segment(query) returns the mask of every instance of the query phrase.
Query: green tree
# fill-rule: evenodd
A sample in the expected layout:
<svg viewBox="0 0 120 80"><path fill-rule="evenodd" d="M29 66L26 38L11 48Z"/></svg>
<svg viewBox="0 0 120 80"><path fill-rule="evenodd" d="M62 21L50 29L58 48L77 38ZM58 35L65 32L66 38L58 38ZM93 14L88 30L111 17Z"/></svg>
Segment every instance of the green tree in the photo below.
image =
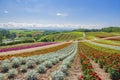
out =
<svg viewBox="0 0 120 80"><path fill-rule="evenodd" d="M32 34L26 34L26 37L32 37Z"/></svg>
<svg viewBox="0 0 120 80"><path fill-rule="evenodd" d="M16 34L15 33L11 33L10 35L10 39L13 40L13 44L15 42Z"/></svg>
<svg viewBox="0 0 120 80"><path fill-rule="evenodd" d="M1 30L0 33L0 44L2 44L3 36Z"/></svg>

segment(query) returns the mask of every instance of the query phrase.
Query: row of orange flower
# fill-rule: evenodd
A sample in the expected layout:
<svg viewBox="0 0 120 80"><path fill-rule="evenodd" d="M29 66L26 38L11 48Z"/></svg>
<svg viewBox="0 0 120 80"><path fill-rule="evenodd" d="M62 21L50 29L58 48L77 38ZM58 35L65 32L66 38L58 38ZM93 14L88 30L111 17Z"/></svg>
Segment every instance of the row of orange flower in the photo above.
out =
<svg viewBox="0 0 120 80"><path fill-rule="evenodd" d="M83 73L79 78L79 80L101 80L101 79L94 70L94 69L91 63L90 62L90 61L82 51L82 47L80 46L79 45L79 49L80 61ZM80 45L82 44L78 44Z"/></svg>
<svg viewBox="0 0 120 80"><path fill-rule="evenodd" d="M86 55L91 59L95 61L94 62L98 63L100 67L101 68L105 70L105 72L111 73L110 74L110 76L112 80L119 80L120 78L120 54L116 53L109 53L111 52L107 53L104 51L97 50L83 43L80 44L81 46L84 50L83 50Z"/></svg>

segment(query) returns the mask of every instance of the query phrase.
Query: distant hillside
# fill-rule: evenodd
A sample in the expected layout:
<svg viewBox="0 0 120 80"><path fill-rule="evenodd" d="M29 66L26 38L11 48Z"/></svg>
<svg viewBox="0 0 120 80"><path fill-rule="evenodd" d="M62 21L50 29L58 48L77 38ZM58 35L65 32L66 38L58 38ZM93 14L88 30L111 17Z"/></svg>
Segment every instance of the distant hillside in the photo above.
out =
<svg viewBox="0 0 120 80"><path fill-rule="evenodd" d="M120 27L109 27L105 28L102 28L101 31L106 32L120 32Z"/></svg>
<svg viewBox="0 0 120 80"><path fill-rule="evenodd" d="M120 32L120 27L105 27L107 28L97 29L78 29L72 31L74 31L87 32Z"/></svg>
<svg viewBox="0 0 120 80"><path fill-rule="evenodd" d="M52 34L44 36L40 38L40 41L66 41L75 40L81 37L82 37L82 32L62 32L60 33Z"/></svg>

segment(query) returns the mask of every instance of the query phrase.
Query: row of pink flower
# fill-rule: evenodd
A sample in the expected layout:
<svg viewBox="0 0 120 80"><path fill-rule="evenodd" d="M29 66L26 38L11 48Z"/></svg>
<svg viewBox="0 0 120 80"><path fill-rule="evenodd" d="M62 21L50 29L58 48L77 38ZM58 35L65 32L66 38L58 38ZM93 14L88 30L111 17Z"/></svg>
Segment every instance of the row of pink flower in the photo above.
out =
<svg viewBox="0 0 120 80"><path fill-rule="evenodd" d="M54 44L57 42L43 42L45 43L40 43L29 45L16 46L16 47L3 48L0 49L0 52L4 52L16 50L26 49L31 48L43 46Z"/></svg>

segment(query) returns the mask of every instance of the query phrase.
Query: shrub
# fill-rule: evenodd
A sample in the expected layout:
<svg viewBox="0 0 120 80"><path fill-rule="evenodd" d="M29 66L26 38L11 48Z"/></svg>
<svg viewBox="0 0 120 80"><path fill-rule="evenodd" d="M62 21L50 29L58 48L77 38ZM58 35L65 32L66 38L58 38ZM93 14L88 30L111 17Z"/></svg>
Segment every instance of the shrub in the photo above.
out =
<svg viewBox="0 0 120 80"><path fill-rule="evenodd" d="M3 72L7 72L10 68L10 63L2 63L1 66L1 71Z"/></svg>
<svg viewBox="0 0 120 80"><path fill-rule="evenodd" d="M25 74L26 78L26 80L39 80L37 79L37 75L36 71L32 70L30 71Z"/></svg>
<svg viewBox="0 0 120 80"><path fill-rule="evenodd" d="M100 60L99 63L100 68L103 68L105 62L102 60Z"/></svg>
<svg viewBox="0 0 120 80"><path fill-rule="evenodd" d="M120 69L116 70L114 69L110 69L110 76L112 80L119 80L120 78Z"/></svg>
<svg viewBox="0 0 120 80"><path fill-rule="evenodd" d="M1 61L1 63L10 63L10 60L6 59L6 60Z"/></svg>
<svg viewBox="0 0 120 80"><path fill-rule="evenodd" d="M51 61L47 61L42 64L44 65L48 68L51 68L52 66L52 62Z"/></svg>
<svg viewBox="0 0 120 80"><path fill-rule="evenodd" d="M49 60L51 61L54 66L58 61L55 57L54 59Z"/></svg>
<svg viewBox="0 0 120 80"><path fill-rule="evenodd" d="M10 69L12 70L9 70L8 74L8 78L14 78L18 73L19 72L15 69Z"/></svg>
<svg viewBox="0 0 120 80"><path fill-rule="evenodd" d="M98 63L98 58L95 58L94 62L95 60L95 63Z"/></svg>
<svg viewBox="0 0 120 80"><path fill-rule="evenodd" d="M61 71L56 71L52 73L52 80L64 80L64 76L65 76L63 72Z"/></svg>
<svg viewBox="0 0 120 80"><path fill-rule="evenodd" d="M22 65L20 69L21 72L23 73L27 72L27 66L26 65Z"/></svg>
<svg viewBox="0 0 120 80"><path fill-rule="evenodd" d="M19 59L17 58L13 58L12 61L12 67L15 68L19 67L20 63Z"/></svg>
<svg viewBox="0 0 120 80"><path fill-rule="evenodd" d="M62 65L61 64L60 69L63 73L67 74L67 71L68 69L66 65Z"/></svg>
<svg viewBox="0 0 120 80"><path fill-rule="evenodd" d="M69 68L71 67L71 62L65 61L66 62L62 63L62 65L66 65L68 69Z"/></svg>
<svg viewBox="0 0 120 80"><path fill-rule="evenodd" d="M41 60L38 58L37 58L34 60L37 65L41 63Z"/></svg>
<svg viewBox="0 0 120 80"><path fill-rule="evenodd" d="M109 70L110 65L107 65L104 67L104 71L106 72L110 71Z"/></svg>
<svg viewBox="0 0 120 80"><path fill-rule="evenodd" d="M26 58L20 58L20 64L22 65L26 64Z"/></svg>
<svg viewBox="0 0 120 80"><path fill-rule="evenodd" d="M46 71L46 67L43 65L39 65L37 69L38 71L38 73L45 73Z"/></svg>
<svg viewBox="0 0 120 80"><path fill-rule="evenodd" d="M4 74L0 73L0 80L4 80L5 76Z"/></svg>
<svg viewBox="0 0 120 80"><path fill-rule="evenodd" d="M60 62L61 61L65 58L61 56L62 57L59 57Z"/></svg>
<svg viewBox="0 0 120 80"><path fill-rule="evenodd" d="M34 68L35 64L36 63L32 60L28 60L28 62L26 64L28 68Z"/></svg>

